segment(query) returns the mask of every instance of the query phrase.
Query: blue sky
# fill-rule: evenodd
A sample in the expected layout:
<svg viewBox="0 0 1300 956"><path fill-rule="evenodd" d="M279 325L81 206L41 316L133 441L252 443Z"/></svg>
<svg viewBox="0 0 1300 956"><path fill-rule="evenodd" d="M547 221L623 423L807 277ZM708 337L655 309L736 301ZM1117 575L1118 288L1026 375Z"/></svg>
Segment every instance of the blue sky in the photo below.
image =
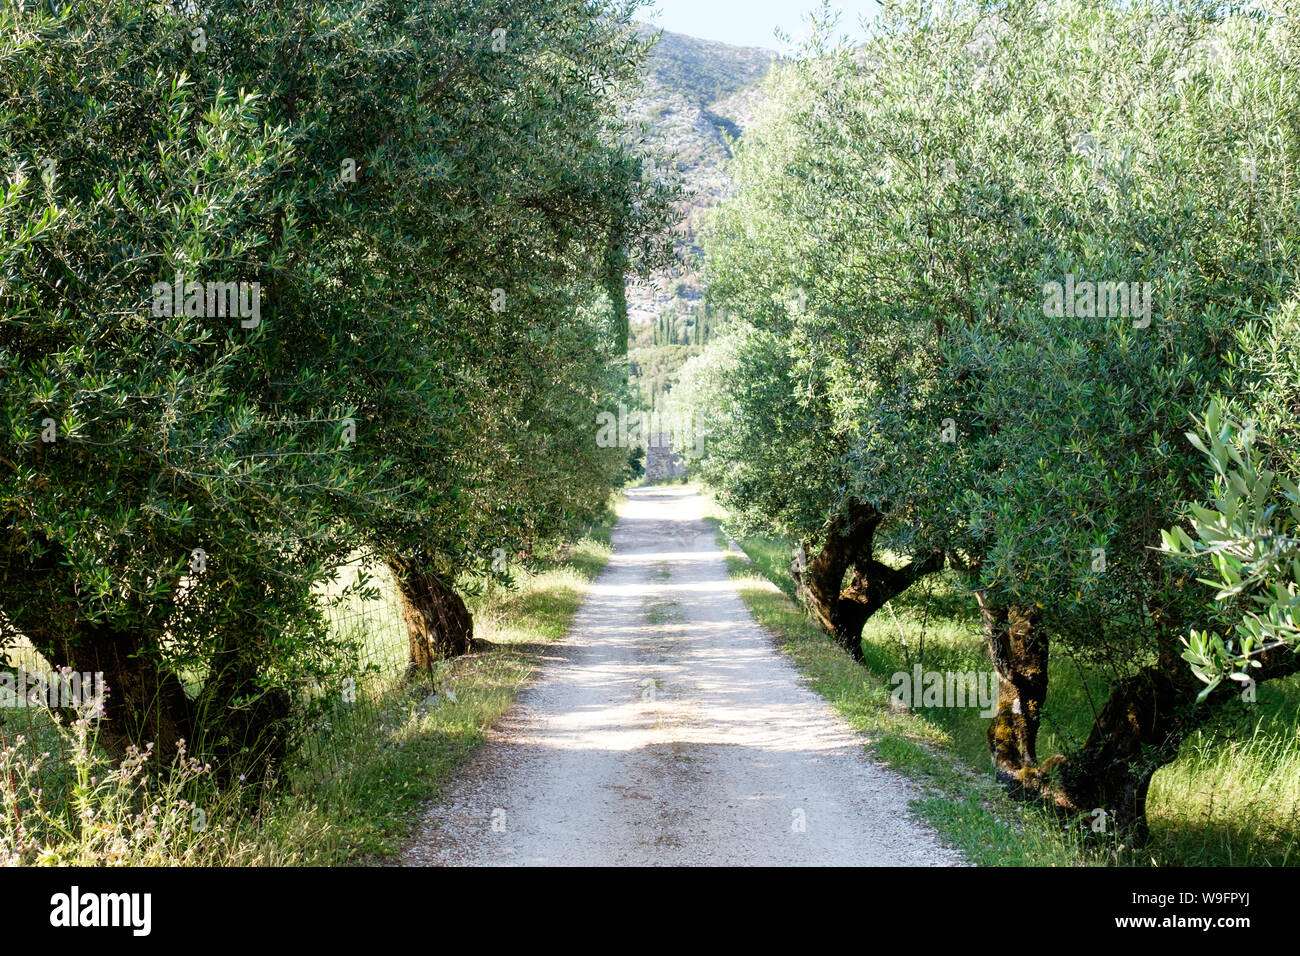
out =
<svg viewBox="0 0 1300 956"><path fill-rule="evenodd" d="M819 0L650 0L650 6L642 9L641 18L670 31L737 45L761 46L780 51L781 46L773 35L773 27L780 26L797 40L808 33L803 15L819 5ZM858 22L862 14L872 15L879 6L876 0L832 0L832 6L842 11L839 31L860 37Z"/></svg>

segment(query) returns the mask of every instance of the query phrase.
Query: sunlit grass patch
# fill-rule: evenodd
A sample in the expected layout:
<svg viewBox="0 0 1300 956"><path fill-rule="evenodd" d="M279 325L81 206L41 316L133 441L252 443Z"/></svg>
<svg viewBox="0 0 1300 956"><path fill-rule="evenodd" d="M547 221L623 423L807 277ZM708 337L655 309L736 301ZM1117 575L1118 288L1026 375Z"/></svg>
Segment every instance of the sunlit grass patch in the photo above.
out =
<svg viewBox="0 0 1300 956"><path fill-rule="evenodd" d="M1259 706L1270 711L1256 716L1249 711L1228 726L1203 729L1185 742L1178 760L1155 775L1149 797L1149 817L1161 859L1185 865L1296 865L1300 860L1300 730L1295 705L1297 682L1293 677L1280 686L1260 685Z"/></svg>

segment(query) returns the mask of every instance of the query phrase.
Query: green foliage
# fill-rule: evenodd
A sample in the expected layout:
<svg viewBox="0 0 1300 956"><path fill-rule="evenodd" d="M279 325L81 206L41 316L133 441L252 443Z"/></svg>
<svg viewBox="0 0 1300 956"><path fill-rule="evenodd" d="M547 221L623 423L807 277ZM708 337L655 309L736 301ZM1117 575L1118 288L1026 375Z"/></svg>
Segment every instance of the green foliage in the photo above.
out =
<svg viewBox="0 0 1300 956"><path fill-rule="evenodd" d="M660 232L674 194L670 184L645 176L619 115L645 55L624 1L530 0L526 4L420 0L247 4L218 0L195 14L122 2L0 9L0 151L7 173L0 201L0 647L26 636L52 661L94 671L109 666L111 726L138 740L186 736L231 757L289 734L290 689L345 660L325 631L316 594L357 551L401 560L450 580L506 551L567 533L600 511L625 462L594 441L596 411L618 400L622 270L654 268L670 251ZM180 276L191 282L258 282L260 315L214 313L198 294L180 310L159 309L158 285Z"/></svg>
<svg viewBox="0 0 1300 956"><path fill-rule="evenodd" d="M1215 602L1231 601L1241 608L1231 637L1193 628L1183 655L1205 686L1199 698L1204 700L1225 677L1245 682L1253 681L1252 672L1262 667L1257 655L1293 646L1300 632L1296 617L1300 600L1300 488L1293 480L1266 467L1263 454L1256 446L1252 426L1244 427L1224 415L1222 406L1215 400L1206 411L1203 428L1208 443L1192 432L1187 437L1206 457L1214 471L1213 496L1208 506L1192 504L1190 519L1194 536L1179 526L1162 533L1166 552L1207 559L1215 574L1201 582L1216 588Z"/></svg>
<svg viewBox="0 0 1300 956"><path fill-rule="evenodd" d="M1212 471L1212 497L1206 505L1189 504L1188 529L1179 525L1161 532L1165 552L1211 566L1213 575L1200 581L1216 589L1210 617L1224 631L1191 628L1182 657L1205 685L1198 699L1205 700L1226 677L1249 685L1263 665L1259 658L1267 653L1279 658L1296 644L1296 588L1299 581L1296 542L1300 501L1293 476L1300 474L1295 425L1300 394L1300 364L1294 360L1300 313L1294 300L1285 303L1268 324L1258 323L1237 331L1238 352L1230 353L1223 380L1232 399L1212 398L1196 433L1188 432L1187 440L1203 454Z"/></svg>
<svg viewBox="0 0 1300 956"><path fill-rule="evenodd" d="M698 466L702 478L716 490L740 532L806 540L823 527L827 517L842 501L846 479L846 442L836 433L828 411L815 397L821 384L814 375L800 382L792 349L778 334L745 324L740 326L683 367L673 406L695 412L686 418L702 430L705 456ZM695 432L687 434L684 444L695 444Z"/></svg>
<svg viewBox="0 0 1300 956"><path fill-rule="evenodd" d="M865 51L829 46L821 38L769 84L770 110L741 144L735 166L738 195L719 212L708 243L713 293L753 328L717 375L721 390L701 398L721 424L709 441L725 503L764 520L769 532L795 533L823 522L851 499L892 512L907 541L939 543L979 569L975 582L1011 600L1046 604L1055 630L1093 647L1098 628L1127 642L1140 641L1154 622L1184 612L1164 563L1152 552L1160 514L1172 519L1198 476L1194 451L1173 440L1224 369L1224 345L1236 327L1266 320L1291 280L1287 238L1297 227L1282 130L1295 108L1276 94L1290 36L1288 24L1236 19L1216 25L1205 10L1172 11L1159 4L1059 6L1010 10L971 2L932 15L921 4L889 4ZM1047 315L1046 288L1068 276L1154 286L1154 321L1123 315ZM758 488L794 471L818 488L797 518L786 491L768 505ZM1209 63L1198 43L1220 44L1221 60ZM1253 158L1254 183L1241 177L1241 159ZM1104 549L1110 574L1097 570L1096 549ZM1088 67L1104 54L1105 78ZM796 437L816 426L819 441Z"/></svg>
<svg viewBox="0 0 1300 956"><path fill-rule="evenodd" d="M1186 626L1205 615L1204 594L1182 586L1182 570L1159 550L1161 532L1186 515L1186 502L1199 497L1204 462L1196 448L1180 439L1200 412L1207 394L1259 402L1265 373L1275 379L1296 379L1295 353L1277 333L1289 320L1297 234L1295 88L1286 79L1297 52L1293 5L1265 14L1226 14L1216 3L885 4L863 48L834 43L827 15L802 54L766 82L767 106L739 144L731 173L738 182L704 236L711 297L737 317L737 329L684 369L675 397L708 423L704 474L744 532L815 541L838 515L861 502L888 515L881 544L906 553L941 547L968 587L995 603L1037 607L1043 628L1057 646L1116 680L1148 665L1177 680ZM1151 307L1124 310L1117 286L1083 295L1084 283L1121 283ZM1294 429L1274 429L1293 478ZM1274 594L1275 568L1253 582Z"/></svg>
<svg viewBox="0 0 1300 956"><path fill-rule="evenodd" d="M630 379L635 401L642 407L652 411L662 408L666 399L675 386L682 368L691 357L701 351L694 346L678 344L657 345L649 347L631 349L628 356Z"/></svg>

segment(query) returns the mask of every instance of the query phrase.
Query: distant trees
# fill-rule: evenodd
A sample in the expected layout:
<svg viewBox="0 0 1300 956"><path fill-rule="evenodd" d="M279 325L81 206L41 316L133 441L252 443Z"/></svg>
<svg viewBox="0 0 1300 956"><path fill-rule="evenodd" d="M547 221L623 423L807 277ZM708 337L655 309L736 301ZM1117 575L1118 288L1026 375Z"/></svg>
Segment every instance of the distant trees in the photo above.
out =
<svg viewBox="0 0 1300 956"><path fill-rule="evenodd" d="M1140 836L1150 778L1207 715L1182 640L1225 610L1189 583L1189 570L1161 551L1161 531L1182 523L1205 486L1205 458L1184 438L1216 391L1249 416L1268 380L1295 381L1295 352L1277 347L1294 287L1297 221L1294 131L1300 107L1286 77L1297 50L1293 15L1227 16L1216 5L1152 3L886 5L863 49L836 47L822 35L770 81L767 111L741 141L732 171L739 184L706 237L712 295L739 318L738 329L686 368L677 396L690 395L710 428L703 470L744 527L804 542L799 574L813 610L850 652L859 653L862 621L918 576L947 565L965 581L981 612L1000 697L989 740L997 772L1011 790L1078 813L1100 808ZM1088 739L1071 752L1040 760L1037 739L1053 649L1113 676ZM1290 578L1242 557L1260 604L1242 624L1285 644L1286 627L1258 623L1279 610L1261 587ZM1291 672L1296 656L1275 648L1256 680ZM1203 513L1196 526L1205 553L1224 531Z"/></svg>
<svg viewBox="0 0 1300 956"><path fill-rule="evenodd" d="M698 311L684 315L671 308L661 310L654 324L652 342L656 346L679 345L700 346L705 345L720 332L724 324L722 317L706 304L702 304Z"/></svg>
<svg viewBox="0 0 1300 956"><path fill-rule="evenodd" d="M385 562L398 577L414 665L467 648L472 624L455 588L457 575L593 515L626 462L594 441L596 411L618 400L615 358L626 345L616 275L660 261L671 187L642 180L638 155L622 144L618 97L637 79L641 55L626 2L403 0L248 5L217 0L195 10L110 3L0 8L0 150L5 166L0 212L0 648L24 635L55 664L104 673L110 689L106 742L190 740L229 771L264 769L282 754L294 718L293 691L308 675L329 680L335 654L315 594L357 553ZM223 306L226 284L244 282L238 315ZM156 306L159 283L177 288L170 311Z"/></svg>

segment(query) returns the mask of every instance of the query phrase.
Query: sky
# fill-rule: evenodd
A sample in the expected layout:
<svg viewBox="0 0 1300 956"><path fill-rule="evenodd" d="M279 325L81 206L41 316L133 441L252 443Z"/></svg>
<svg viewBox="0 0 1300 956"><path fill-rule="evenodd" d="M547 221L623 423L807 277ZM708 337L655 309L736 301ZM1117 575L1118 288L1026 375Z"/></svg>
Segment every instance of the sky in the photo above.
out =
<svg viewBox="0 0 1300 956"><path fill-rule="evenodd" d="M640 17L669 31L736 45L765 47L779 52L783 47L773 34L774 27L779 26L798 40L808 34L804 15L819 5L820 0L650 0L651 8L644 8ZM858 21L863 14L872 15L879 6L878 0L832 0L832 7L842 10L839 31L854 37L861 37Z"/></svg>

